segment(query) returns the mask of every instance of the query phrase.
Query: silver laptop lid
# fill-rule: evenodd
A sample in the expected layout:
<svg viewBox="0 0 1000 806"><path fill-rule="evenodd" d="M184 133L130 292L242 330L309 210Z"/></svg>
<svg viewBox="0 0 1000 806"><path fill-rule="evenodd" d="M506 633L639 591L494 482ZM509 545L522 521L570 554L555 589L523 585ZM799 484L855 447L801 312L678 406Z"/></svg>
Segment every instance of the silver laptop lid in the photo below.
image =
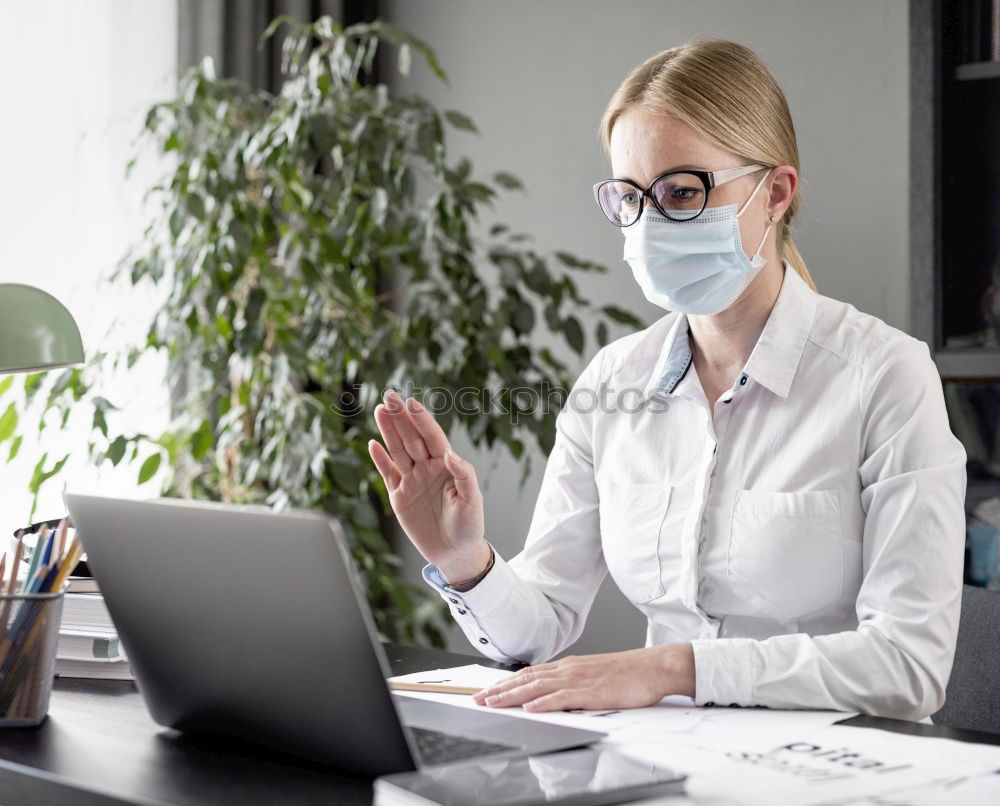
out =
<svg viewBox="0 0 1000 806"><path fill-rule="evenodd" d="M136 501L67 493L63 496L153 719L173 728L219 731L239 735L372 776L415 769L414 757L384 679L391 673L336 522L317 514L174 499Z"/></svg>

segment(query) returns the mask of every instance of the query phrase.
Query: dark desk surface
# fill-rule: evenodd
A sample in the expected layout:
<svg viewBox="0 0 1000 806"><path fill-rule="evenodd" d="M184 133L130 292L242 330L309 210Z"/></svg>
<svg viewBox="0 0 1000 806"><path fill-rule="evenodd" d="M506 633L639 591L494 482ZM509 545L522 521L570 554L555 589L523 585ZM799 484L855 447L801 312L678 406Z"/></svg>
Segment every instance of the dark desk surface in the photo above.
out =
<svg viewBox="0 0 1000 806"><path fill-rule="evenodd" d="M342 804L371 804L371 781L351 777L327 767L222 737L193 737L154 724L132 682L60 679L55 682L48 719L38 728L0 730L0 803L33 806L128 803L209 804L313 804L321 801ZM394 674L475 662L503 668L482 658L408 646L386 645ZM936 726L858 716L843 724L876 727L904 732L1000 744L1000 738Z"/></svg>

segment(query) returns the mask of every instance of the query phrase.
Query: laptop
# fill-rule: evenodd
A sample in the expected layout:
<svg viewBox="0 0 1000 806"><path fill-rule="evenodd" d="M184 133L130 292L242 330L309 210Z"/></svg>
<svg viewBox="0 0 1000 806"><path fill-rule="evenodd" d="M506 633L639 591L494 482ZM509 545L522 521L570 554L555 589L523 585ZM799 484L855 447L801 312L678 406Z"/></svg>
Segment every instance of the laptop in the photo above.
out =
<svg viewBox="0 0 1000 806"><path fill-rule="evenodd" d="M154 721L170 728L235 735L371 777L482 756L514 757L588 745L607 735L502 714L485 708L476 710L391 693L385 679L392 674L337 522L317 513L295 511L276 513L265 507L173 499L139 501L67 493L63 496L93 573L130 660L138 687Z"/></svg>

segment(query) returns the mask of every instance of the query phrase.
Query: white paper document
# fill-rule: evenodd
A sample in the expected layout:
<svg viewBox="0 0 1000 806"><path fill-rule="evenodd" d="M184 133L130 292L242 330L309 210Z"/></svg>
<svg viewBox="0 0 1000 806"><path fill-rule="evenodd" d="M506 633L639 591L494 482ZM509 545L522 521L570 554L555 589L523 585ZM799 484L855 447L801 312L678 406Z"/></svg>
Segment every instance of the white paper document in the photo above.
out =
<svg viewBox="0 0 1000 806"><path fill-rule="evenodd" d="M446 684L469 686L477 686L484 688L514 673L477 664L470 664L464 666L441 669L436 669L403 675L394 676L389 678L389 682L400 682Z"/></svg>
<svg viewBox="0 0 1000 806"><path fill-rule="evenodd" d="M663 804L800 804L804 806L928 806L938 804L1000 803L1000 747L833 724L855 715L844 712L695 707L687 697L668 697L653 707L634 709L583 710L531 713L519 708L496 709L506 715L608 732L605 742L630 755L688 774L686 800L666 799ZM431 670L389 679L485 687L513 673L474 664L460 667ZM478 709L471 695L407 692L398 694Z"/></svg>
<svg viewBox="0 0 1000 806"><path fill-rule="evenodd" d="M687 792L691 804L763 804L786 803L808 806L921 806L928 804L959 804L1000 803L1000 751L1000 747L915 736L874 729L833 726L798 735L753 737L742 730L728 736L715 730L710 737L700 730L704 723L691 734L670 736L663 734L644 742L609 740L627 754L688 773Z"/></svg>
<svg viewBox="0 0 1000 806"><path fill-rule="evenodd" d="M675 732L687 730L705 715L706 709L694 707L692 699L685 697L666 697L658 704L647 708L590 710L575 709L566 711L532 713L519 708L495 709L505 715L520 717L575 727L612 733L626 729ZM435 670L391 677L390 682L417 682L486 687L512 674L512 672L472 664L466 666ZM480 709L486 707L476 704L470 695L405 691L398 695L434 700L460 706Z"/></svg>

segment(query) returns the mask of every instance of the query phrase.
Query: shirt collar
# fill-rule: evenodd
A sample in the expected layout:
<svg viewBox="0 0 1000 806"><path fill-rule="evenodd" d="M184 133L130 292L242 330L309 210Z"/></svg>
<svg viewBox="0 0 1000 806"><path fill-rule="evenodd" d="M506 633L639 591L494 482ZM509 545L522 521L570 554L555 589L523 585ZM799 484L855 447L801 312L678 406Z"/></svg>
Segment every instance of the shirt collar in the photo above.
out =
<svg viewBox="0 0 1000 806"><path fill-rule="evenodd" d="M748 376L782 398L787 397L813 323L818 297L808 286L795 269L786 262L783 281L778 296L763 330L741 374ZM681 313L669 330L660 357L645 389L646 397L655 393L672 394L689 369L692 360L687 315Z"/></svg>

